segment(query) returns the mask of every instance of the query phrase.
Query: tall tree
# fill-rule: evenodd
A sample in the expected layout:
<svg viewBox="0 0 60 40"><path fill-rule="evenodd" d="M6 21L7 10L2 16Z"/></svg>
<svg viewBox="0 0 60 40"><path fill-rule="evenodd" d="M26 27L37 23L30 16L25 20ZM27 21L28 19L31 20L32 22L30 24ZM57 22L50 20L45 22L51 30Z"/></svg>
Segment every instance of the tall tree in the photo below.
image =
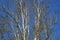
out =
<svg viewBox="0 0 60 40"><path fill-rule="evenodd" d="M29 38L30 38L30 36L31 35L30 32L31 30L29 29L30 28L30 24L29 23L30 23L30 13L31 11L30 11L30 8L32 8L34 11L33 13L34 13L34 15L33 14L34 18L36 19L34 20L35 22L34 22L35 24L34 24L34 28L33 28L34 30L33 31L34 32L34 35L33 38L34 38L34 40L49 40L50 36L54 33L54 30L53 27L51 25L54 25L56 23L56 20L55 19L52 19L52 15L50 15L50 13L49 13L50 11L48 10L48 8L47 8L47 4L44 4L43 6L41 6L41 2L43 2L43 0L38 0L36 1L36 0L33 0L32 4L30 5L28 2L28 0L13 0L13 2L15 4L15 9L14 10L11 9L12 11L10 12L9 8L7 8L9 6L5 7L6 6L4 3L0 8L4 12L5 15L8 15L5 17L4 16L0 16L1 17L0 21L3 21L0 24L1 27L3 26L3 28L1 29L0 30L2 30L0 31L0 34L3 34L5 31L5 29L9 31L12 31L12 33L14 34L14 38L15 38L15 40L30 40ZM12 30L10 29L11 26ZM8 40L10 40L9 38ZM31 6L31 7L28 6ZM8 29L7 29L8 26ZM7 24L5 25L5 24ZM32 6L31 5L32 5ZM3 18L3 19L2 18ZM32 19L33 20L33 19ZM8 25L7 25L8 24ZM12 39L11 40L12 40Z"/></svg>

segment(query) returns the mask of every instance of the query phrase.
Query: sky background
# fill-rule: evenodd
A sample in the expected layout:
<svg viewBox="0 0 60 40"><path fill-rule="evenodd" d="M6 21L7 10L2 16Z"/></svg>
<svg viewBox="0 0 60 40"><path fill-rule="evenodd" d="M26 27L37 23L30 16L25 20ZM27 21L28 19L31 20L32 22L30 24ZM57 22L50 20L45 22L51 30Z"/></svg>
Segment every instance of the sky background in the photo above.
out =
<svg viewBox="0 0 60 40"><path fill-rule="evenodd" d="M51 38L54 38L50 40L59 40L60 40L60 0L42 0L44 1L40 4L44 5L45 2L49 7L48 8L51 15L53 16L57 15L57 21L58 23L54 25L51 26L53 26L55 30L54 35L55 36ZM6 4L5 8L8 9L8 7L11 13L12 11L12 10L16 9L16 5L14 4L12 0L0 0L0 14L4 16L7 14L4 14L4 13L1 8L2 5L5 4ZM33 31L32 26L34 26L34 16L33 11L34 10L30 9L31 13L30 14L30 25L31 27L30 28L31 32L30 30L31 36L30 40L31 38L33 40L33 38L32 34L33 36L32 31ZM12 38L12 36L14 34L10 33L12 34L5 33L4 36L3 40L7 40L9 34ZM33 0L28 0L29 2L27 3L30 3L30 5ZM28 6L31 7L31 5ZM58 12L57 13L57 14L54 13ZM57 38L58 39L56 39L56 38Z"/></svg>

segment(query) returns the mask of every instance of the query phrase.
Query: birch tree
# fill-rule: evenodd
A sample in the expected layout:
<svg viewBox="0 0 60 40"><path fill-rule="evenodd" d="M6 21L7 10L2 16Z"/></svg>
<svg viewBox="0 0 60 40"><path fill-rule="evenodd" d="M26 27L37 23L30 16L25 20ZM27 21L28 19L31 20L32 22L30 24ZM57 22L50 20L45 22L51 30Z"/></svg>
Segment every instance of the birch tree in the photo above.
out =
<svg viewBox="0 0 60 40"><path fill-rule="evenodd" d="M50 37L54 32L53 26L52 28L51 25L54 25L56 22L56 20L51 18L53 17L51 16L48 9L47 8L47 4L45 4L42 6L40 6L40 5L43 0L33 0L33 4L31 4L31 5L27 2L29 1L27 0L13 0L14 5L15 3L16 8L17 9L15 9L10 12L9 8L8 7L8 11L5 6L7 5L3 4L0 8L0 10L1 8L4 13L5 11L4 15L5 13L8 17L9 18L5 17L6 21L5 19L4 24L7 23L8 23L11 24L6 26L10 27L9 26L13 29L9 31L13 31L12 32L14 35L15 40L31 40L29 39L31 34L30 33L31 29L30 31L30 11L31 13L30 8L32 8L34 12L33 11L35 20L34 24L35 22L33 31L34 33L32 34L34 34L33 38L35 39L33 40L51 40L49 39ZM33 5L32 7L29 8L29 4L30 6ZM3 15L2 17L4 18ZM7 20L8 19L10 20ZM32 20L33 20L33 19L32 18ZM8 21L9 22L7 22L7 21ZM3 25L3 22L2 23ZM5 27L5 26L4 25L4 27ZM4 31L3 30L3 32L4 32ZM2 32L1 31L1 33L2 33ZM10 39L9 38L9 40L10 40ZM11 38L11 40L12 40L12 39Z"/></svg>

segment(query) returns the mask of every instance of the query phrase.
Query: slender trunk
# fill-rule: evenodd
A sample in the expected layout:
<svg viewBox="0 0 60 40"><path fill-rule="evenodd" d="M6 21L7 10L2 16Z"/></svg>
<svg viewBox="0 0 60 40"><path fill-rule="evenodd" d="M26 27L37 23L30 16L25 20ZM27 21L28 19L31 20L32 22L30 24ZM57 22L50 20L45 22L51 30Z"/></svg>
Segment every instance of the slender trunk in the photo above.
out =
<svg viewBox="0 0 60 40"><path fill-rule="evenodd" d="M27 39L25 40L29 40L29 15L27 11L28 11L26 7L26 27L28 30Z"/></svg>
<svg viewBox="0 0 60 40"><path fill-rule="evenodd" d="M40 27L40 21L41 17L40 19L41 12L41 8L40 10L39 5L40 1L38 0L37 12L38 16L37 14L37 21L36 32L34 39L34 40L38 40L38 39L40 32L38 31ZM35 20L35 22L36 22L36 21Z"/></svg>
<svg viewBox="0 0 60 40"><path fill-rule="evenodd" d="M34 40L37 40L37 37L34 37Z"/></svg>
<svg viewBox="0 0 60 40"><path fill-rule="evenodd" d="M24 27L24 15L22 9L22 0L20 1L21 9L22 21L23 33L23 40L25 40L25 31L26 31Z"/></svg>
<svg viewBox="0 0 60 40"><path fill-rule="evenodd" d="M13 26L14 25L11 21L11 25L13 25L11 27L13 31L14 35L16 39L17 40L17 36Z"/></svg>

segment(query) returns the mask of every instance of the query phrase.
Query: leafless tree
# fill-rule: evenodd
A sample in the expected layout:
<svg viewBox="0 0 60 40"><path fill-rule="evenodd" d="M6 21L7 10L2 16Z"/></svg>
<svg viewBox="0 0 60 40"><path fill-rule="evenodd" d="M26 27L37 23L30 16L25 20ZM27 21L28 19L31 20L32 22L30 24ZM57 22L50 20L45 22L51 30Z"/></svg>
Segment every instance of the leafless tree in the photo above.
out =
<svg viewBox="0 0 60 40"><path fill-rule="evenodd" d="M3 10L3 12L6 12L4 13L5 14L7 15L7 17L0 16L0 17L3 17L3 19L1 18L2 22L0 23L0 26L3 26L4 28L3 29L5 29L8 26L9 27L10 26L12 28L12 30L8 28L9 31L12 31L14 33L14 36L15 36L15 40L31 40L29 38L31 34L30 34L30 29L29 28L30 28L30 24L29 24L30 22L29 21L30 21L30 10L29 10L30 8L29 8L29 3L28 3L28 0L13 0L14 3L15 3L16 6L16 9L13 10L11 13L8 8L8 10L6 9L5 4L2 5L0 8L1 9ZM36 0L33 0L32 4L31 4L34 11L34 16L35 16L35 22L34 22L35 24L33 29L35 29L33 30L34 33L33 33L34 35L33 37L34 37L34 40L49 40L50 37L54 32L53 28L51 27L51 25L54 25L56 23L56 20L55 19L52 19L52 16L48 14L50 14L49 11L47 10L47 5L45 4L42 7L40 5L41 2L42 2L43 0L38 0L36 1ZM3 32L2 31L0 31L0 34L3 34L4 33L4 30L3 30ZM45 33L44 35L43 33ZM44 38L43 36L45 36ZM6 24L6 23L8 23ZM5 27L5 26L7 26ZM6 24L6 25L5 25ZM8 25L7 24L8 24ZM10 39L9 39L10 40ZM12 39L11 40L12 40Z"/></svg>

